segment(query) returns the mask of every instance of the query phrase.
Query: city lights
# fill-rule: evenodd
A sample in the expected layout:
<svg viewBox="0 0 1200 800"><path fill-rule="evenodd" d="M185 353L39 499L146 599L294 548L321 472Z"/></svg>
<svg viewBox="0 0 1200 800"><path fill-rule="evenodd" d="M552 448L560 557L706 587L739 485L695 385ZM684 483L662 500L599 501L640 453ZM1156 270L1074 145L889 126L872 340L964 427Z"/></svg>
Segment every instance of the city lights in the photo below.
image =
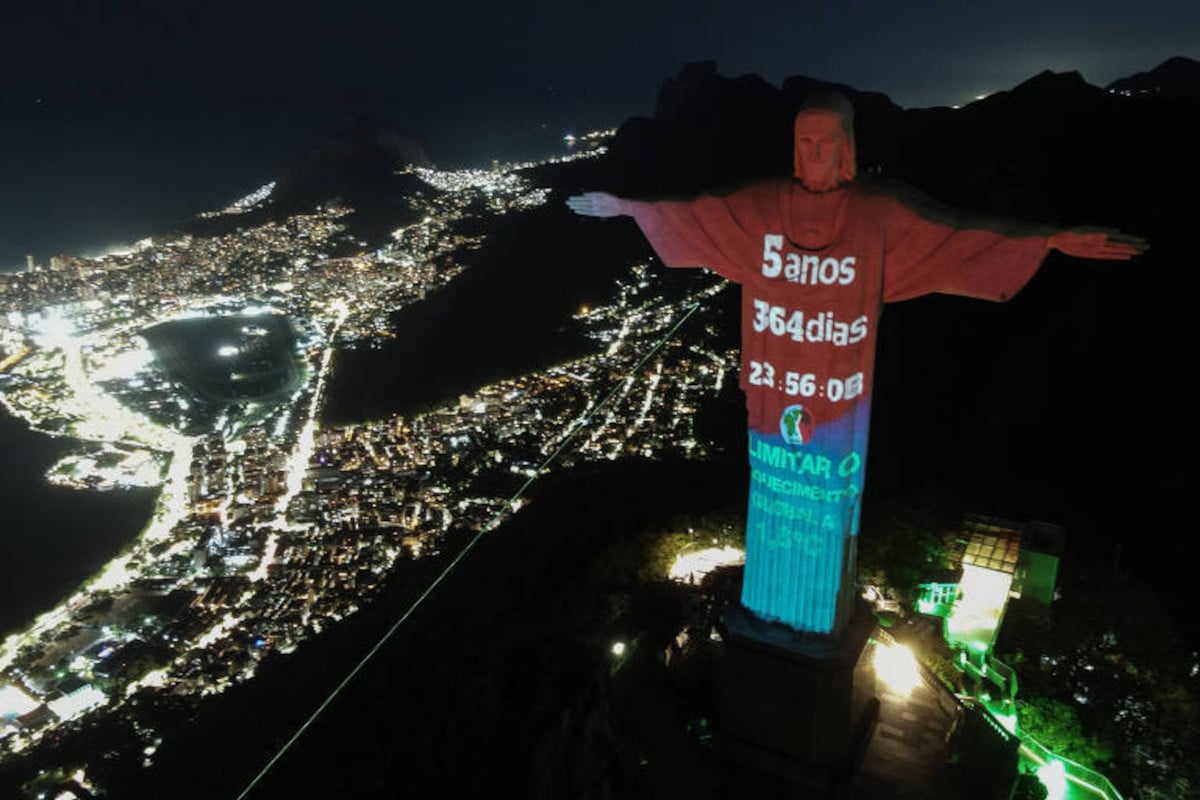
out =
<svg viewBox="0 0 1200 800"><path fill-rule="evenodd" d="M159 496L145 529L73 594L0 644L0 704L28 722L0 722L23 733L0 741L0 759L66 719L128 708L133 697L208 695L252 676L264 654L293 651L304 640L353 614L378 591L399 560L435 555L449 529L489 530L524 506L526 498L471 494L468 487L515 473L527 479L586 460L706 455L713 446L696 436L693 411L737 368L735 354L707 334L690 336L686 346L669 335L696 304L724 290L726 283L712 278L681 298L668 300L647 264L633 264L606 299L594 299L573 324L595 343L595 352L571 362L474 389L457 401L410 418L393 417L344 426L323 426L318 422L336 351L390 336L391 315L455 280L465 269L458 256L479 246L482 237L451 233L453 223L474 214L500 216L544 203L548 193L513 170L416 172L435 192L417 201L420 221L398 229L382 249L335 257L328 254L349 244L342 221L348 209L333 207L220 235L146 241L131 251L89 259L61 258L57 269L19 275L0 290L1 403L32 428L49 428L77 443L47 474L54 482L82 490L158 486ZM285 315L294 325L302 378L285 396L221 408L197 431L207 401L167 378L144 334L161 323L257 314ZM202 358L235 364L269 338L268 324L249 320L205 341ZM123 659L151 642L171 654L144 673L123 672ZM728 548L689 561L691 578L742 555ZM146 588L171 601L171 612L143 613ZM266 188L216 215L239 213L266 198ZM71 702L56 701L55 686L72 680ZM108 676L103 697L93 682L100 672Z"/></svg>

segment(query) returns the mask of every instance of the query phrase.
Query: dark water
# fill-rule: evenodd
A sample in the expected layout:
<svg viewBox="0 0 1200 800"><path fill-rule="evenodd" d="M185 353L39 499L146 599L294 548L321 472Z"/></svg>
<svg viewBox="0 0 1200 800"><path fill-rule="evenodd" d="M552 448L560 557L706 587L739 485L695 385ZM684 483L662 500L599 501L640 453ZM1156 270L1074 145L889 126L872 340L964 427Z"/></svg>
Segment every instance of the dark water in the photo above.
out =
<svg viewBox="0 0 1200 800"><path fill-rule="evenodd" d="M158 490L77 491L50 485L43 475L58 457L70 450L72 442L30 431L23 423L0 409L0 530L0 566L4 570L0 585L0 632L11 631L57 603L122 549L143 529L151 513Z"/></svg>
<svg viewBox="0 0 1200 800"><path fill-rule="evenodd" d="M235 315L174 320L158 324L142 332L159 360L171 374L207 400L221 402L263 398L270 395L281 395L296 388L301 377L298 360L294 353L295 331L285 315L255 315ZM227 346L232 352L226 355L221 349Z"/></svg>

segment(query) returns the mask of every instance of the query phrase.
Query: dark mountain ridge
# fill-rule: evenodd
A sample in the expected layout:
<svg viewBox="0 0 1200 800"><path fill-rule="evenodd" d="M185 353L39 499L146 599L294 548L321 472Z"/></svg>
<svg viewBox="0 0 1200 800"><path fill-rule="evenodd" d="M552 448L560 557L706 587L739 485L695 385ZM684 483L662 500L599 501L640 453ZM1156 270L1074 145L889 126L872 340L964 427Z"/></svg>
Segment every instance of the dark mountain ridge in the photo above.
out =
<svg viewBox="0 0 1200 800"><path fill-rule="evenodd" d="M392 180L396 170L405 166L431 167L432 163L422 145L381 120L367 115L357 115L344 127L332 136L299 155L277 179L270 203L277 213L303 210L334 198L342 198L352 206L366 202L375 202L404 187Z"/></svg>
<svg viewBox="0 0 1200 800"><path fill-rule="evenodd" d="M1164 172L1196 167L1190 143L1196 128L1181 106L1122 96L1087 84L1077 72L1044 72L1007 91L997 93L961 108L902 109L883 95L801 76L788 78L778 90L755 75L729 79L718 74L714 62L686 66L662 87L655 117L626 120L611 146L607 176L615 192L639 196L652 196L713 189L767 175L788 175L791 167L791 118L804 99L815 89L841 90L856 107L856 134L860 172L905 181L955 205L1070 224L1075 216L1095 221L1095 213L1133 196L1149 196ZM1137 168L1114 173L1105 161L1140 144ZM1138 221L1153 226L1151 215L1141 213ZM1146 211L1139 203L1130 211Z"/></svg>

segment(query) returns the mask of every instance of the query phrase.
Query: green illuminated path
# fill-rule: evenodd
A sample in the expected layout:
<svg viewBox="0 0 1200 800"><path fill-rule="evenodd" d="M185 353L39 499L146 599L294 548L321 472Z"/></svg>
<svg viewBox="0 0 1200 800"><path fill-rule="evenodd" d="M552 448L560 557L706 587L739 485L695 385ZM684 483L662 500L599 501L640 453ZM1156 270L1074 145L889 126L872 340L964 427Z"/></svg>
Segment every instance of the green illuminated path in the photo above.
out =
<svg viewBox="0 0 1200 800"><path fill-rule="evenodd" d="M961 659L954 662L960 671L976 680L967 682L973 689L971 696L981 713L986 713L1000 726L1019 737L1020 769L1035 771L1049 791L1047 800L1122 800L1122 796L1104 775L1051 752L1026 733L1020 732L1014 705L1016 690L1015 672L1010 667L989 654L990 640L981 648L977 642L970 643L983 654L971 659ZM982 670L973 662L977 659L987 667ZM1054 764L1060 764L1063 769L1056 771Z"/></svg>
<svg viewBox="0 0 1200 800"><path fill-rule="evenodd" d="M1037 773L1049 790L1047 800L1122 800L1122 796L1105 776L1065 758L1056 755L1040 744L1030 735L1018 732L1021 743L1019 749L1021 771L1031 770ZM1015 716L990 697L976 695L974 699L1001 725L1007 728L1006 720L1011 717L1014 727L1016 723ZM1056 761L1064 765L1061 773L1043 771L1047 765ZM1001 662L991 659L996 665Z"/></svg>

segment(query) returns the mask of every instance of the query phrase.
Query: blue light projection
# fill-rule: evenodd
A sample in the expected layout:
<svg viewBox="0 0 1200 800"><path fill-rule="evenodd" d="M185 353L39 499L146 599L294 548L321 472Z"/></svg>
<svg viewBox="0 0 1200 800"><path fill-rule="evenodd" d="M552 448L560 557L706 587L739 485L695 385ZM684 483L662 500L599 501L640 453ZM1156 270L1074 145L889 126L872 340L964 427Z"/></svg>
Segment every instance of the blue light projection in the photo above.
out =
<svg viewBox="0 0 1200 800"><path fill-rule="evenodd" d="M813 428L803 405L790 405L781 416L779 435L749 431L750 491L747 517L747 555L741 603L763 619L780 622L799 630L828 634L846 620L838 618L841 587L853 584L854 550L851 540L859 530L870 401L863 396L853 412L829 425Z"/></svg>

